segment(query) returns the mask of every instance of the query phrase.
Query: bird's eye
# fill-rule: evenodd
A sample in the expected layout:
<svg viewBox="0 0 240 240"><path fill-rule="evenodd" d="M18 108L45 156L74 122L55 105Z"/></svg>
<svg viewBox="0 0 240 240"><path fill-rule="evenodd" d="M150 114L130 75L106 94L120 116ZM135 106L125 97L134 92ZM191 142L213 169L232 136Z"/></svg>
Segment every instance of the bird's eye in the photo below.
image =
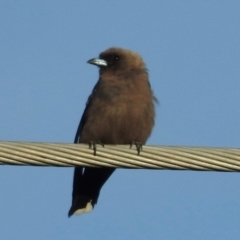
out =
<svg viewBox="0 0 240 240"><path fill-rule="evenodd" d="M115 60L119 60L119 57L117 56L114 57Z"/></svg>

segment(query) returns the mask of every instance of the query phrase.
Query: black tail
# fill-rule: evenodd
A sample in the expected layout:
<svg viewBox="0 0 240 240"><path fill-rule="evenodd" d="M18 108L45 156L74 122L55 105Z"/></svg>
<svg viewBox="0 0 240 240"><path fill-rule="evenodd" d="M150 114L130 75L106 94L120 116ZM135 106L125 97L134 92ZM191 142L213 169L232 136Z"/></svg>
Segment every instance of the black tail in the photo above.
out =
<svg viewBox="0 0 240 240"><path fill-rule="evenodd" d="M101 188L113 172L114 172L115 168L88 168L76 167L74 171L73 187L72 200L72 205L69 211L68 215L69 217L75 213L78 214L91 211L94 206L97 202Z"/></svg>

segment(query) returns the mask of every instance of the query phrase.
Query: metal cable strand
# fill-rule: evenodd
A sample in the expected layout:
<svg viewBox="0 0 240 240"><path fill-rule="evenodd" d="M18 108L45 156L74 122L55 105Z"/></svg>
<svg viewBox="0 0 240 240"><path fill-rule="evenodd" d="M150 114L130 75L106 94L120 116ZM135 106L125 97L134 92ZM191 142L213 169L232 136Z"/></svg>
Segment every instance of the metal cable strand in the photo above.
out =
<svg viewBox="0 0 240 240"><path fill-rule="evenodd" d="M222 148L188 147L145 146L143 146L143 150L138 157L135 147L130 149L129 145L120 145L116 146L110 145L106 145L104 148L100 145L97 146L97 156L93 156L93 150L88 148L88 144L67 144L45 143L10 142L9 142L0 142L0 165L22 165L45 166L75 166L129 168L161 169L184 170L222 171L240 171L240 149Z"/></svg>

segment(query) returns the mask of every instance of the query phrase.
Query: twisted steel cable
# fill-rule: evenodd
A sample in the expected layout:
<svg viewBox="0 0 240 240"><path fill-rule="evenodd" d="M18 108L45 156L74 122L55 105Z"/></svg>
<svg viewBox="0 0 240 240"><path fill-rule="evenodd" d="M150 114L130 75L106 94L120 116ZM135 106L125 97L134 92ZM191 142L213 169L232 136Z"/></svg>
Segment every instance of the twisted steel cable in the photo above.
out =
<svg viewBox="0 0 240 240"><path fill-rule="evenodd" d="M228 148L185 147L151 146L143 146L143 151L138 155L134 147L130 149L129 145L107 145L103 147L100 145L97 146L97 155L93 156L93 150L89 148L87 144L70 144L48 143L9 142L0 142L0 164L17 165L50 166L61 166L66 167L75 166L129 168L161 169L184 170L220 171L240 171L240 149Z"/></svg>

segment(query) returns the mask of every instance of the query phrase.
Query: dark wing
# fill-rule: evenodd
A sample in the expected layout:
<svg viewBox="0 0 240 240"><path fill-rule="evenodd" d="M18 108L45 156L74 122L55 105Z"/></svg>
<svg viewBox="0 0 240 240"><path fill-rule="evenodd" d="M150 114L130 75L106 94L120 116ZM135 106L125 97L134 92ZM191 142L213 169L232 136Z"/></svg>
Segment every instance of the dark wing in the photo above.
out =
<svg viewBox="0 0 240 240"><path fill-rule="evenodd" d="M82 116L76 133L74 141L75 144L80 143L80 136L84 126L87 120L86 114L90 105L92 99L94 95L97 90L99 84L99 80L94 87L92 92L90 96L88 98L85 109Z"/></svg>

